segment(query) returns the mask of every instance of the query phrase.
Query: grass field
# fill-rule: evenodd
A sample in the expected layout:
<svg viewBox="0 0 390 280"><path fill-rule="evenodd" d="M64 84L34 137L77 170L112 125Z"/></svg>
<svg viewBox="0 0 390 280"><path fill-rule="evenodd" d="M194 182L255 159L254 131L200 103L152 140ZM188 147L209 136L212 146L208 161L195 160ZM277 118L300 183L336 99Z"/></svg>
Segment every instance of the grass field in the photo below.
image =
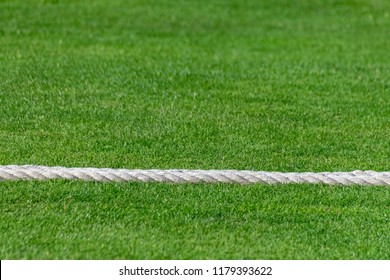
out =
<svg viewBox="0 0 390 280"><path fill-rule="evenodd" d="M313 171L390 170L390 2L385 0L341 0L147 1L102 0L86 1L0 1L0 164L33 164L87 167L218 169L240 169L274 171ZM0 259L340 259L390 259L390 187L332 187L319 185L249 186L214 184L183 185L126 183L122 184L52 181L48 182L0 182Z"/></svg>

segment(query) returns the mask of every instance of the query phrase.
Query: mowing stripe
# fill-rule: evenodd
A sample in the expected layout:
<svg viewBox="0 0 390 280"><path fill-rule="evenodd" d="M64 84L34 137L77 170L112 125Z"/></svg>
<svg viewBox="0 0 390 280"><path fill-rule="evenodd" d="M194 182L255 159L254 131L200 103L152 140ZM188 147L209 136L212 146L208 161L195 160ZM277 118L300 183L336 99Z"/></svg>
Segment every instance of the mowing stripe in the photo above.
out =
<svg viewBox="0 0 390 280"><path fill-rule="evenodd" d="M274 172L234 170L179 170L175 169L165 170L160 170L156 169L146 170L113 169L109 168L77 168L55 167L31 165L8 165L4 166L0 166L0 180L38 180L61 179L89 181L114 182L154 182L177 183L227 183L250 184L254 183L267 184L307 183L316 184L341 185L357 185L370 186L377 185L390 186L390 172L363 171L343 172Z"/></svg>

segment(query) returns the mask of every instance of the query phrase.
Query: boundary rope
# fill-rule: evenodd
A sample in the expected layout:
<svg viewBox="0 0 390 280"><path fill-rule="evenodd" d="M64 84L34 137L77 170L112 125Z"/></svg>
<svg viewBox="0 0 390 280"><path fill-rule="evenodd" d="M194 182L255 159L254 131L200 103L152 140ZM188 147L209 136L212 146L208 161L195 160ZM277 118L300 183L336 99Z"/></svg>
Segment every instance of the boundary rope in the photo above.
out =
<svg viewBox="0 0 390 280"><path fill-rule="evenodd" d="M113 169L109 168L78 168L54 167L34 165L6 165L0 167L0 180L38 180L61 179L89 181L110 182L153 182L176 183L226 183L249 184L257 183L271 185L275 184L302 183L336 185L351 185L374 186L379 185L390 186L390 172L362 171L358 170L350 172L274 172L234 170L181 170L177 169L163 170L154 169L148 170Z"/></svg>

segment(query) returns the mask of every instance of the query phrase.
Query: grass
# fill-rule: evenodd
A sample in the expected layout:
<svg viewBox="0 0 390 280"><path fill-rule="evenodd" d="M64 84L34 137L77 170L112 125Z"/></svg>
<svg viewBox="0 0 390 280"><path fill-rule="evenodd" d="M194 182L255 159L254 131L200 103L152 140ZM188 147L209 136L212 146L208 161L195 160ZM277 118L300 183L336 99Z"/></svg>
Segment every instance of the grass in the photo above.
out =
<svg viewBox="0 0 390 280"><path fill-rule="evenodd" d="M291 185L283 187L263 186L190 185L138 184L113 184L66 182L17 182L5 182L1 189L3 216L0 239L8 241L2 245L2 255L8 258L22 258L123 259L259 259L278 259L282 258L293 259L343 258L350 259L363 258L376 259L389 259L389 241L388 236L390 211L383 209L390 206L390 192L382 187L368 189L357 187L336 187L301 185Z"/></svg>
<svg viewBox="0 0 390 280"><path fill-rule="evenodd" d="M390 60L389 51L390 3L381 0L207 1L122 1L118 0L72 1L0 1L0 164L40 164L45 165L141 168L246 169L272 171L348 171L357 169L390 170ZM364 258L389 258L390 244L386 231L390 224L390 188L332 188L324 186L290 185L284 187L250 186L246 187L217 185L176 186L160 184L107 184L55 181L51 182L0 182L1 208L0 258L197 258Z"/></svg>

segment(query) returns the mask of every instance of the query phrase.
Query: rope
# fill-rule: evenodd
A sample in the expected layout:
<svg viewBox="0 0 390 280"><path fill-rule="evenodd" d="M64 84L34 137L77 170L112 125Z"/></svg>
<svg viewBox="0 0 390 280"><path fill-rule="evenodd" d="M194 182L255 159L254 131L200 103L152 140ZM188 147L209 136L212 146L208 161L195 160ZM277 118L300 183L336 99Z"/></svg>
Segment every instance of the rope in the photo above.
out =
<svg viewBox="0 0 390 280"><path fill-rule="evenodd" d="M4 166L0 166L0 180L38 180L61 179L89 181L110 182L155 182L178 183L227 183L250 184L254 183L267 184L309 183L314 184L343 185L359 185L370 186L377 185L390 186L390 172L361 171L345 172L288 172L286 173L280 172L249 171L227 170L139 170L100 168L74 168L27 165L20 166L16 165L8 165Z"/></svg>

